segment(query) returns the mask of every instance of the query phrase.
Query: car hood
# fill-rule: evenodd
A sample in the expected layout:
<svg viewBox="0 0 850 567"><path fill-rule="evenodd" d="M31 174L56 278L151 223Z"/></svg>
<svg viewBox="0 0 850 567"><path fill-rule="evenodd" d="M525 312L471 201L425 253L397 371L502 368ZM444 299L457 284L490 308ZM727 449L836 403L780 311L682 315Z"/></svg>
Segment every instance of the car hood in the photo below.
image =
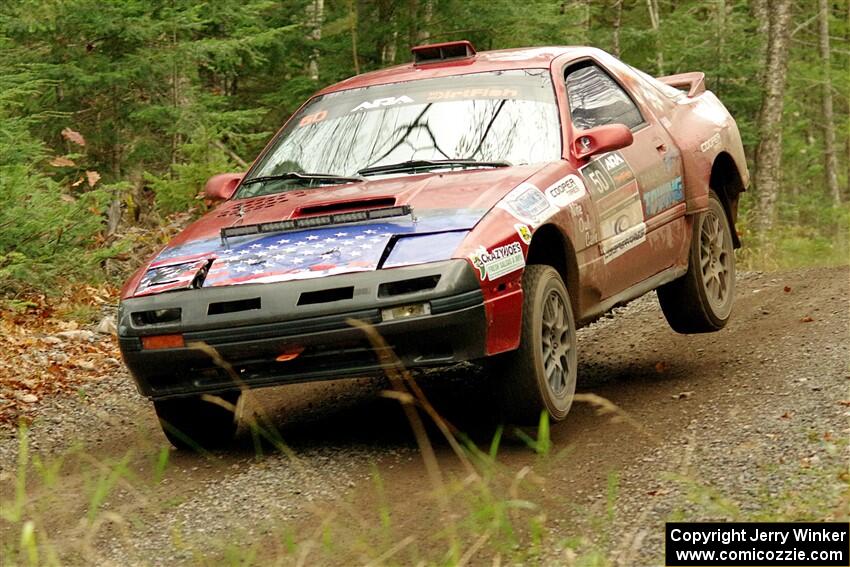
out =
<svg viewBox="0 0 850 567"><path fill-rule="evenodd" d="M448 259L469 230L505 195L540 169L539 165L374 178L363 182L315 189L298 190L247 199L235 199L224 203L185 229L158 254L140 277L132 295L139 296L192 287L210 287L248 283L269 283ZM221 229L405 205L409 206L413 214L367 222L334 224L315 228L221 239Z"/></svg>

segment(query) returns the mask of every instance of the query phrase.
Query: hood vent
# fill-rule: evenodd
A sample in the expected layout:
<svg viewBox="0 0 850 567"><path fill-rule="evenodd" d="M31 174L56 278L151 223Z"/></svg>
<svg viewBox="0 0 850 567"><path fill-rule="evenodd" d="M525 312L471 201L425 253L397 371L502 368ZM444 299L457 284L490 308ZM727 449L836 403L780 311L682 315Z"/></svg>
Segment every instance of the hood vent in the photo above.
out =
<svg viewBox="0 0 850 567"><path fill-rule="evenodd" d="M300 207L293 216L298 217L313 215L327 214L385 207L391 207L395 205L396 201L395 197L381 197L378 198L336 202L324 204Z"/></svg>
<svg viewBox="0 0 850 567"><path fill-rule="evenodd" d="M311 216L289 220L271 222L249 225L242 225L222 228L220 232L222 243L227 246L227 238L261 234L277 233L350 223L384 219L409 215L413 215L412 208L408 205L402 205L329 214Z"/></svg>
<svg viewBox="0 0 850 567"><path fill-rule="evenodd" d="M415 64L431 63L452 60L471 58L475 57L476 51L472 44L468 40L422 45L411 48Z"/></svg>
<svg viewBox="0 0 850 567"><path fill-rule="evenodd" d="M220 207L216 215L219 218L234 216L245 214L270 208L286 202L292 198L303 197L306 193L302 191L292 191L261 197L256 197L229 203L227 206L223 205Z"/></svg>

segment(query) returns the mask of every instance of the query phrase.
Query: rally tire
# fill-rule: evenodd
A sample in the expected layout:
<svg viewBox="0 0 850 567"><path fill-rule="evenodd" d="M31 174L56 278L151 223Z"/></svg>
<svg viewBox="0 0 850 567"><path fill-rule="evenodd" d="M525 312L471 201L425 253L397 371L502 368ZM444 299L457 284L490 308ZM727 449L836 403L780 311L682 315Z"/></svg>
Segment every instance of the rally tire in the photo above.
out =
<svg viewBox="0 0 850 567"><path fill-rule="evenodd" d="M234 412L202 396L193 396L182 398L154 401L154 407L164 434L174 447L184 450L205 450L219 448L231 442L237 430L238 422ZM210 396L219 398L236 408L240 395L239 391L217 393Z"/></svg>
<svg viewBox="0 0 850 567"><path fill-rule="evenodd" d="M657 293L661 308L671 328L678 333L687 334L713 332L724 328L730 317L735 295L735 260L731 228L722 204L713 191L709 195L708 209L695 217L690 246L688 272L680 278L658 288Z"/></svg>
<svg viewBox="0 0 850 567"><path fill-rule="evenodd" d="M522 281L523 299L521 337L518 349L494 358L489 367L497 382L496 386L503 419L516 425L536 425L545 410L553 421L563 420L571 408L576 386L576 334L575 323L568 292L559 274L554 268L544 265L528 265L525 269Z"/></svg>

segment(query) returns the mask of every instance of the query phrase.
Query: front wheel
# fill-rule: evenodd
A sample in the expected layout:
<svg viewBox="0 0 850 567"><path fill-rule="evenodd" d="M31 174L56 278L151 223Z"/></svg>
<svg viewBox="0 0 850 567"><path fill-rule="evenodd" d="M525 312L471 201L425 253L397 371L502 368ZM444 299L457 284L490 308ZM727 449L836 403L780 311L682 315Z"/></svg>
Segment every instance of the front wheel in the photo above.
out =
<svg viewBox="0 0 850 567"><path fill-rule="evenodd" d="M521 280L524 293L520 345L517 350L495 357L490 366L497 375L499 392L504 415L509 421L521 425L537 425L542 411L547 411L552 420L559 421L565 418L572 404L576 386L577 367L575 322L567 290L558 272L553 267L542 265L528 265Z"/></svg>
<svg viewBox="0 0 850 567"><path fill-rule="evenodd" d="M154 405L162 430L172 445L179 449L210 449L223 446L232 440L237 430L238 424L234 411L221 405L222 401L235 408L240 396L240 391L155 401Z"/></svg>
<svg viewBox="0 0 850 567"><path fill-rule="evenodd" d="M658 288L657 295L664 315L673 330L685 334L711 332L722 329L730 318L735 292L735 260L730 226L723 207L713 190L710 194L708 210L695 217L689 255L688 272L680 278Z"/></svg>

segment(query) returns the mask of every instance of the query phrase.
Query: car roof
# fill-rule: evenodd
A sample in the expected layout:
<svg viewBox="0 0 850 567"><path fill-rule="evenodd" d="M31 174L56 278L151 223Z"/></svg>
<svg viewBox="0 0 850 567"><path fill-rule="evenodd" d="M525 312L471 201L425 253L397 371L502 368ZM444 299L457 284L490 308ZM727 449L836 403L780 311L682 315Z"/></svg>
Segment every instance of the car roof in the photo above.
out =
<svg viewBox="0 0 850 567"><path fill-rule="evenodd" d="M600 50L588 47L552 46L488 51L478 52L470 57L443 60L439 61L415 64L411 62L354 76L324 88L316 94L321 95L344 90L409 81L493 71L534 68L549 68L554 59L568 53L576 58L593 54Z"/></svg>

